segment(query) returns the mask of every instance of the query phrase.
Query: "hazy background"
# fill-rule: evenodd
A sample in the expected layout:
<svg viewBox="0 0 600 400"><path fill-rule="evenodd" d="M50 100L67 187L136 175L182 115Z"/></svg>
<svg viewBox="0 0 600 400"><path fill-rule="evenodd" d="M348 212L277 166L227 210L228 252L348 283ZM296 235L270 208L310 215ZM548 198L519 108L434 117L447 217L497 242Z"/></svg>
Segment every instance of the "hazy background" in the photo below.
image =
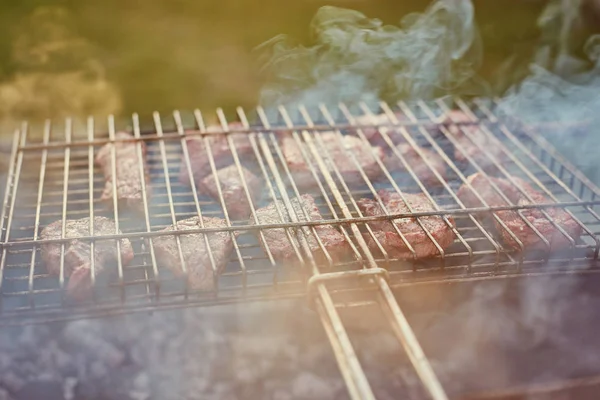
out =
<svg viewBox="0 0 600 400"><path fill-rule="evenodd" d="M146 115L155 110L163 112L179 109L250 106L256 103L263 81L254 47L279 34L286 34L305 45L310 45L309 24L317 9L325 4L355 9L389 24L397 24L407 13L424 10L430 1L413 0L333 1L305 0L292 2L273 0L254 1L244 0L209 1L183 0L134 1L130 0L79 1L3 0L0 5L0 118L5 121L14 119L114 113L125 115L135 112ZM543 37L535 24L547 1L515 0L491 1L475 0L475 11L484 49L483 63L478 72L484 79L494 83L493 89L498 91L520 76L516 65L526 65Z"/></svg>

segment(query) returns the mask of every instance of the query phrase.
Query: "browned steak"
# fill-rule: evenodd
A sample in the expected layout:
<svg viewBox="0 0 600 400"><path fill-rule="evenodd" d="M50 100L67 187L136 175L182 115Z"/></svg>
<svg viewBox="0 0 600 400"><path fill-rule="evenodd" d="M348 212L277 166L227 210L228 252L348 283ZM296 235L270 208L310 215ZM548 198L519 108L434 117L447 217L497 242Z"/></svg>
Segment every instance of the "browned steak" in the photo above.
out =
<svg viewBox="0 0 600 400"><path fill-rule="evenodd" d="M294 259L295 255L293 246L283 228L262 230L264 237L263 247L268 248L275 259L284 260ZM315 226L315 230L324 247L335 262L351 251L350 247L341 233L333 227L328 225ZM305 194L299 198L290 199L298 221L307 221L302 209L306 210L311 221L323 220L312 196ZM282 222L274 202L255 213L260 224L269 224L286 223L291 221L287 213L284 202L277 201L284 218ZM307 243L317 262L322 263L325 258L316 238L308 227L302 227ZM296 235L292 232L292 237L297 247L302 253L302 249L298 242Z"/></svg>
<svg viewBox="0 0 600 400"><path fill-rule="evenodd" d="M373 144L380 144L384 143L384 140L382 132L385 132L394 143L401 141L403 137L398 128L392 126L394 123L390 117L384 113L373 115L361 115L355 119L357 125L379 125L377 126L367 126L362 128L363 133L368 140ZM400 122L409 122L410 120L406 116L399 112L395 112L396 119Z"/></svg>
<svg viewBox="0 0 600 400"><path fill-rule="evenodd" d="M525 181L517 177L513 177L515 185L507 179L489 177L513 205L527 205L553 202L549 198L533 188ZM516 211L508 210L495 213L504 223L507 227L523 244L528 249L546 250L546 246L540 237L525 222ZM549 243L552 250L557 250L569 246L570 242L542 213L539 209L523 209L521 213L543 236ZM467 181L485 202L491 207L497 207L509 205L491 185L483 174L476 173L468 177ZM554 222L562 228L572 239L576 240L582 235L582 228L565 210L558 208L545 208L546 212ZM481 207L485 206L465 183L458 191L458 195L466 207ZM512 237L509 232L504 229L499 222L494 221L499 232L504 242L515 250L520 250L518 243ZM531 202L526 196L530 196Z"/></svg>
<svg viewBox="0 0 600 400"><path fill-rule="evenodd" d="M417 218L401 218L393 221L415 252L417 258L424 258L439 255L437 248L417 222ZM413 255L403 240L397 233L390 221L377 221L368 223L372 229L375 237L391 258L410 259ZM409 209L398 193L380 190L378 194L388 213L382 209L377 201L372 199L362 199L357 202L364 216L375 216L405 213L410 213ZM437 242L443 250L454 242L455 235L452 229L446 224L441 216L428 216L418 218L423 226ZM424 194L403 194L415 213L436 210ZM368 244L375 251L379 249L375 240L370 234L365 234ZM448 216L449 221L454 225L454 220Z"/></svg>
<svg viewBox="0 0 600 400"><path fill-rule="evenodd" d="M143 202L142 179L145 179L147 197L150 196L150 189L146 159L146 145L141 141L142 153L142 160L139 159L137 151L137 143L130 141L120 141L114 143L115 155L115 165L116 177L113 176L111 157L111 143L107 144L102 147L97 154L95 160L102 170L106 181L104 190L101 196L101 200L105 201L109 206L113 206L113 180L116 184L117 198L119 205L131 210L143 213L144 211ZM134 139L131 134L124 132L119 132L114 136L118 140L123 140ZM140 162L144 173L144 177L140 177Z"/></svg>
<svg viewBox="0 0 600 400"><path fill-rule="evenodd" d="M190 288L200 290L215 290L215 275L214 275L208 248L206 246L204 234L198 233L180 234L180 240L183 257L187 271ZM155 237L152 240L157 259L160 264L169 268L178 276L184 276L184 271L175 236L167 235ZM207 233L209 245L215 265L217 275L223 272L228 261L233 247L233 242L230 232L221 232ZM176 222L175 226L170 226L160 231L166 233L201 228L200 219L196 216ZM219 218L203 217L204 228L218 228L227 226L226 221Z"/></svg>
<svg viewBox="0 0 600 400"><path fill-rule="evenodd" d="M192 175L198 185L211 171L209 151L205 146L204 139L200 136L188 136L186 141ZM215 165L217 169L227 166L233 163L233 156L225 134L219 135L210 135L207 138ZM237 153L240 157L247 155L252 152L252 148L251 143L247 135L242 133L233 133L229 135L232 139ZM191 185L190 178L190 174L188 171L186 160L182 159L179 176L179 181L185 185ZM216 133L223 132L223 129L219 126L212 126L207 128L207 132ZM240 124L230 124L230 128L237 128Z"/></svg>
<svg viewBox="0 0 600 400"><path fill-rule="evenodd" d="M82 299L91 293L91 247L89 241L78 240L77 237L90 236L90 218L83 218L75 220L65 220L65 238L73 239L65 243L64 264L64 274L69 280L67 286L67 295L76 299ZM118 259L116 240L96 240L94 250L94 270L96 276ZM50 274L60 275L61 243L41 244L41 255L46 268ZM115 234L115 222L105 217L94 217L94 236L98 237ZM55 221L44 228L41 233L41 240L61 239L62 221ZM128 265L134 257L133 249L129 240L125 238L120 240L120 249L122 265Z"/></svg>
<svg viewBox="0 0 600 400"><path fill-rule="evenodd" d="M238 169L236 165L231 165L217 171L217 177L219 181L222 194L228 211L230 215L236 218L247 218L251 212L250 204L249 204ZM241 167L242 172L252 200L254 202L260 197L261 191L261 180L244 167ZM207 175L201 182L200 189L217 200L219 199L219 195L215 178L213 175Z"/></svg>
<svg viewBox="0 0 600 400"><path fill-rule="evenodd" d="M377 115L362 115L356 118L356 125L379 125L390 124L392 123L386 114L379 114ZM362 127L362 131L366 138L370 141L381 141L381 136L379 127L375 126L366 126Z"/></svg>
<svg viewBox="0 0 600 400"><path fill-rule="evenodd" d="M315 136L315 145L319 148L321 157L329 166L329 172L335 177L334 169L327 160L332 162L340 173L347 185L354 186L364 184L364 180L361 176L358 168L349 155L352 154L369 179L374 179L382 172L374 157L368 144L356 137L345 135L340 141L336 132L324 132L320 134L323 148ZM315 180L297 142L291 136L287 136L282 139L282 151L286 162L298 187L307 188L317 184ZM312 157L307 145L304 150L317 174L320 169ZM372 147L379 158L383 158L383 150L379 147Z"/></svg>
<svg viewBox="0 0 600 400"><path fill-rule="evenodd" d="M495 142L479 128L473 125L458 125L453 123L467 122L471 121L470 117L462 111L454 110L447 114L447 117L444 123L448 125L448 132L456 141L454 156L455 160L460 164L465 165L469 164L468 157L475 161L480 168L485 171L491 173L497 172L497 164L501 164L507 160L507 156Z"/></svg>
<svg viewBox="0 0 600 400"><path fill-rule="evenodd" d="M425 163L423 158L418 154L417 149L406 142L395 147L403 155L407 163L413 170L416 176L425 184L430 186L441 185L441 183L436 177L432 169ZM446 164L440 155L436 152L427 148L419 147L420 150L424 157L439 174L442 179L446 180ZM404 166L399 158L392 152L384 157L384 163L386 167L391 172L400 170L404 170Z"/></svg>
<svg viewBox="0 0 600 400"><path fill-rule="evenodd" d="M517 188L513 186L511 182L505 179L489 177L489 182L484 175L479 173L471 174L467 179L467 183L471 185L476 192L472 191L467 184L463 184L459 189L457 194L461 201L468 207L473 208L486 206L477 196L478 194L489 207L499 206L503 206L507 205L500 193L501 191L508 199L514 198L518 192ZM516 177L514 179L518 182L525 183L526 187L530 187L527 183ZM490 181L497 185L499 192L492 187Z"/></svg>

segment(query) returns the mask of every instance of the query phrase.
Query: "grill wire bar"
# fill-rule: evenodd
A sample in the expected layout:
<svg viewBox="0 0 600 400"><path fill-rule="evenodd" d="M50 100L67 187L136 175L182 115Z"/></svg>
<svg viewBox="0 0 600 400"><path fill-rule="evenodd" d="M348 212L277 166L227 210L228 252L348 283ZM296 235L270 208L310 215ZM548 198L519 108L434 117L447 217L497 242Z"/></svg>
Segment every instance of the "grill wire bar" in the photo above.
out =
<svg viewBox="0 0 600 400"><path fill-rule="evenodd" d="M386 280L377 274L374 278L380 291L380 297L384 310L390 319L394 333L396 334L432 399L438 400L448 399L446 395L422 350L409 324L397 303ZM317 148L309 132L305 130L302 135L317 163L334 197L341 208L343 215L347 218L351 218L352 214L346 205L344 199ZM352 223L350 226L360 247L367 256L368 268L378 268L377 264L370 251L357 225ZM300 111L308 126L314 126L306 109L301 107ZM362 171L360 164L351 156L355 165ZM443 251L436 242L441 254L443 258ZM368 183L368 179L363 171L363 177ZM435 242L428 231L428 238ZM282 115L286 110L281 107ZM335 170L335 164L332 159L332 165ZM425 231L427 230L420 224L421 228ZM344 146L339 141L337 145ZM383 203L380 205L385 209ZM371 186L374 195L376 195Z"/></svg>
<svg viewBox="0 0 600 400"><path fill-rule="evenodd" d="M393 293L405 286L441 282L559 274L598 273L600 215L596 212L600 190L540 136L536 129L495 114L497 101L448 99L443 101L388 104L381 102L376 109L363 103L258 109L252 113L236 108L237 125L230 125L222 108L215 111L217 125L206 126L207 117L197 110L192 113L174 112L171 120L154 112L151 124L143 125L136 113L129 122L108 118L105 128L90 117L83 129L68 118L62 130L47 121L38 136L26 123L14 134L1 217L0 322L2 326L205 305L226 304L243 301L306 297L322 322L352 399L375 399L374 393L352 342L343 311L347 307L378 307L409 359L429 398L439 400L449 398ZM101 236L119 245L122 238L130 239L136 257L126 266L119 253L115 265L95 276L95 257L91 257L93 297L73 304L64 295L69 276L64 256L71 239L65 237L66 220L107 215L116 221L116 234ZM119 160L116 151L119 131L131 132L142 179L142 215L132 215L114 199L109 206L99 200L106 180L93 159L102 145L110 145L110 169L115 176ZM196 291L159 261L152 238L174 235L183 272L194 266L186 265L181 236L201 232L217 289L211 292ZM395 224L391 226L413 256L406 259L394 258L376 236L372 222L412 218L438 253L426 261L417 258L415 246ZM235 217L219 174L221 153L213 151L213 142L224 136L224 147L239 178L241 192L251 211L247 219ZM467 208L456 193L462 184L472 188L468 176L476 172L484 176L507 205L491 207L475 192L484 207ZM513 177L524 179L548 199L547 203L512 204L490 177L505 178L530 199ZM546 247L547 251L529 251L496 212L512 209ZM209 196L192 173L196 157L190 143L202 143L217 193ZM224 232L232 239L232 251L224 272L218 271L208 233ZM529 209L540 213L569 244L563 251L551 251L552 242L525 216ZM296 176L281 140L290 136L315 184L305 188ZM349 245L346 259L335 256L318 230L325 225L335 227ZM371 178L356 154L345 146L344 137L353 136L368 151L379 171L378 178ZM282 228L293 252L286 262L277 259L264 234ZM59 276L49 274L43 264L40 247L52 243L59 244L62 257ZM444 248L423 222L432 217L440 218L456 238L450 246ZM573 237L552 218L552 208L563 208L582 230L581 237ZM387 210L378 192L382 189L397 193L407 205L408 213L395 214ZM191 216L200 218L200 229L164 233L159 231ZM323 219L311 220L310 211L292 204L304 194L312 195ZM358 205L360 198L373 198L386 214L376 217L364 215ZM406 200L407 193L421 193L432 205L432 211L416 211ZM257 217L256 210L273 202L280 222L264 224ZM47 240L40 236L42 229L54 221L62 221L61 239ZM488 215L520 246L521 252L509 247L482 214ZM254 198L243 169L259 177L264 188L261 198ZM342 170L339 153L354 170L359 183L349 181ZM223 228L206 228L202 217L219 217L227 223ZM461 110L470 121L448 122L448 110ZM406 144L419 158L418 166L398 149L398 144ZM89 237L78 238L89 244L93 255L96 238L91 223ZM374 148L378 147L400 167L393 170ZM432 154L444 163L445 173L440 172L428 154ZM180 182L181 167L187 169L190 185ZM479 140L479 134L499 149L497 154ZM437 185L421 178L423 169L436 179ZM337 151L325 142L324 134L332 135ZM146 159L149 182L145 183L142 160ZM459 130L467 141L459 141L450 128ZM482 159L496 168L492 174L482 163ZM248 140L250 150L242 152L243 140ZM456 154L465 156L466 162L458 163Z"/></svg>
<svg viewBox="0 0 600 400"><path fill-rule="evenodd" d="M320 283L316 285L319 298L317 309L322 319L326 332L336 348L341 350L336 353L336 357L350 394L353 399L371 399L375 398L369 383L355 353L347 333L336 310L330 295L324 284ZM294 222L298 222L298 216L295 211L286 192L285 184L277 170L275 162L265 139L261 137L260 144L268 164L275 177L276 184L282 195L290 219ZM319 276L320 272L305 237L299 231L298 239L309 261L314 276ZM270 128L269 120L265 118L265 114L259 107L259 114L266 129ZM320 240L318 245L326 252ZM319 238L313 228L312 234ZM305 213L306 220L311 219Z"/></svg>

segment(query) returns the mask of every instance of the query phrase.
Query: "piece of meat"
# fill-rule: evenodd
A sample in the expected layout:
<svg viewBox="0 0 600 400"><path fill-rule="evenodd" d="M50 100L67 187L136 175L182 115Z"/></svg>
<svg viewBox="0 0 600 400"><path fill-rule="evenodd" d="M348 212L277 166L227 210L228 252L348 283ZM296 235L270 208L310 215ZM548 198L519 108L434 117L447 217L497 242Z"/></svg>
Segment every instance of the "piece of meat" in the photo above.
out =
<svg viewBox="0 0 600 400"><path fill-rule="evenodd" d="M466 207L471 208L486 207L486 204L479 200L478 195L491 207L503 206L508 205L499 192L503 193L509 199L515 199L519 197L517 188L509 181L505 179L489 177L489 182L484 175L479 173L475 173L466 178L467 184L463 184L459 189L457 193L459 199L463 202ZM522 187L532 188L527 183L518 178L514 177L515 181L526 184ZM497 192L490 183L490 181L495 183L499 189ZM474 191L469 188L469 184L473 187Z"/></svg>
<svg viewBox="0 0 600 400"><path fill-rule="evenodd" d="M214 274L208 247L207 249L204 234L198 233L183 234L179 235L181 248L189 282L190 288L197 290L213 291L216 287L215 282L216 277L223 272L228 262L233 246L231 232L224 231L222 232L212 232L207 234L210 249L216 270ZM184 270L175 235L166 234L152 239L155 254L159 263L171 269L176 276L184 276ZM201 228L200 220L197 216L182 220L162 230L163 233L188 230ZM204 228L218 228L227 226L226 221L219 218L203 217Z"/></svg>
<svg viewBox="0 0 600 400"><path fill-rule="evenodd" d="M346 135L340 140L336 132L324 132L319 134L322 141L322 146L314 135L313 140L319 151L322 158L329 167L329 171L335 179L336 175L328 160L327 153L347 185L352 186L361 185L365 183L357 167L349 154L352 154L369 179L373 179L380 175L382 171L372 154L368 144L356 137ZM317 184L296 140L290 136L282 138L282 152L292 176L299 188L308 188ZM317 173L320 169L313 158L307 145L303 144L305 152L309 157L310 162ZM373 149L379 158L383 158L384 154L382 148L375 145Z"/></svg>
<svg viewBox="0 0 600 400"><path fill-rule="evenodd" d="M361 115L355 119L357 125L378 125L391 124L392 122L386 114L379 114L375 115ZM380 128L376 126L362 126L362 131L366 138L370 141L375 141L379 142L382 138L381 137ZM389 128L388 133L389 135Z"/></svg>
<svg viewBox="0 0 600 400"><path fill-rule="evenodd" d="M375 237L391 258L412 259L413 254L394 228L393 223L403 235L415 252L417 258L431 257L439 254L438 249L419 225L416 218L402 218L392 221L376 221L367 223L372 229ZM381 190L377 192L387 212L382 209L377 201L372 199L360 199L357 203L364 216L375 216L405 213L410 213L409 209L402 199L399 193ZM427 216L418 218L422 225L432 236L442 249L445 249L453 243L455 235L451 227L446 224L441 216ZM434 207L424 194L403 194L407 201L415 212L435 211ZM377 252L379 248L375 240L369 233L365 237L370 248ZM451 225L455 225L452 217L448 217Z"/></svg>
<svg viewBox="0 0 600 400"><path fill-rule="evenodd" d="M217 177L219 181L222 194L228 211L230 215L236 218L247 218L251 212L250 204L244 190L240 174L236 165L231 165L217 171ZM242 166L241 169L253 203L260 197L262 187L261 180L247 169ZM219 196L216 179L213 175L207 175L201 182L201 190L218 200Z"/></svg>
<svg viewBox="0 0 600 400"><path fill-rule="evenodd" d="M324 247L334 262L342 258L351 252L351 248L341 233L331 225L317 225L315 230ZM264 240L263 248L268 248L275 259L282 260L292 260L295 256L294 248L284 228L263 229ZM309 220L314 221L323 219L313 197L305 193L299 198L290 199L298 221L306 221L302 208L308 213ZM278 200L278 205L284 217L282 222L274 202L256 211L256 216L260 224L273 224L290 222L285 203ZM302 227L308 245L317 263L323 263L326 259L316 238L309 227ZM292 238L299 251L303 254L302 249L295 234L291 233Z"/></svg>
<svg viewBox="0 0 600 400"><path fill-rule="evenodd" d="M393 143L397 143L403 140L403 136L396 127L392 127L394 121L384 113L373 115L362 115L355 118L356 124L359 125L378 125L376 126L365 126L361 128L364 135L370 143L376 145L385 143L382 132L385 128L385 132ZM410 122L400 111L395 113L396 119L400 122ZM389 126L382 127L387 124Z"/></svg>
<svg viewBox="0 0 600 400"><path fill-rule="evenodd" d="M113 179L117 189L117 199L119 207L125 207L126 209L142 213L144 212L144 207L142 185L142 178L145 182L146 186L146 196L150 197L151 192L150 187L150 182L148 176L148 167L146 163L146 146L144 142L140 142L142 150L142 159L138 158L137 143L132 141L121 141L124 140L134 139L133 135L126 132L119 132L115 135L115 139L120 141L114 143L115 153L115 165L116 177L113 176L113 172L111 159L111 142L101 147L96 156L96 164L99 165L106 181L100 200L106 203L109 207L113 207ZM144 174L143 178L140 175L140 162Z"/></svg>
<svg viewBox="0 0 600 400"><path fill-rule="evenodd" d="M460 165L465 166L469 165L468 156L483 170L489 173L496 173L498 170L497 165L506 161L507 157L498 144L477 126L474 125L464 124L473 121L465 112L454 110L448 113L444 123L447 125L449 134L454 138L457 144L455 145L454 158Z"/></svg>
<svg viewBox="0 0 600 400"><path fill-rule="evenodd" d="M489 177L488 181L483 174L477 173L468 177L467 181L473 189L466 184L462 185L457 194L466 207L485 207L472 190L476 191L489 207L497 207L511 205L492 187L490 179L513 205L527 205L545 203L551 203L552 201L523 180L517 177L512 177L514 184L507 179ZM494 213L522 243L526 249L543 250L547 249L543 241L532 228L528 226L515 210L505 210ZM542 235L548 241L551 250L558 250L570 246L570 242L543 214L540 209L523 209L521 213ZM545 208L546 212L554 222L564 230L573 240L577 240L582 234L582 228L566 211L560 208ZM498 221L494 220L495 225L505 243L517 251L521 249L518 243ZM531 197L530 201L526 196Z"/></svg>
<svg viewBox="0 0 600 400"><path fill-rule="evenodd" d="M427 165L422 157L418 153L416 148L407 143L403 143L395 147L399 153L403 155L407 163L413 170L415 174L425 185L432 186L442 185L436 177L432 169ZM425 158L444 180L446 179L446 164L441 156L436 152L430 149L419 147L419 149ZM405 171L404 165L394 152L392 152L384 157L384 163L389 172L400 171Z"/></svg>
<svg viewBox="0 0 600 400"><path fill-rule="evenodd" d="M212 172L209 159L210 156L202 136L187 136L186 142L191 170L195 183L199 185L202 180ZM232 152L227 141L227 135L223 133L223 129L219 126L211 126L207 128L207 132L218 134L208 136L207 138L215 165L216 170L234 163ZM230 136L237 152L238 156L242 157L246 156L252 152L252 147L248 135L243 133L231 133ZM179 175L179 182L190 187L191 183L186 160L182 158ZM231 123L230 128L239 128L239 124Z"/></svg>
<svg viewBox="0 0 600 400"><path fill-rule="evenodd" d="M65 243L64 262L64 276L69 278L66 290L69 297L76 299L83 299L91 293L91 249L90 242L76 239L83 236L90 236L90 218L65 221L65 238L72 239ZM94 271L96 276L116 262L118 257L116 239L100 240L96 239L94 247ZM61 243L41 244L41 255L45 266L49 273L55 275L60 275ZM94 237L116 234L115 222L105 217L94 217ZM41 240L56 239L61 239L62 221L55 221L44 228L41 233ZM128 239L124 238L120 240L120 252L122 265L126 266L133 260L134 255L131 243Z"/></svg>

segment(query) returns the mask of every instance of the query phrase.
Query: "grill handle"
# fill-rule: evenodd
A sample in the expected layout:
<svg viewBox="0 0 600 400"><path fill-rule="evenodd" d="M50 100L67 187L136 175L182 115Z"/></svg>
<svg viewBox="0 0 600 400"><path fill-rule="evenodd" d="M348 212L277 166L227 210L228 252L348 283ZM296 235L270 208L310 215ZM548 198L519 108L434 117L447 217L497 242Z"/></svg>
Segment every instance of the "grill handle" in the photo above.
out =
<svg viewBox="0 0 600 400"><path fill-rule="evenodd" d="M0 140L0 173L5 174L8 169L8 165L12 149L12 144L11 140L3 136Z"/></svg>

